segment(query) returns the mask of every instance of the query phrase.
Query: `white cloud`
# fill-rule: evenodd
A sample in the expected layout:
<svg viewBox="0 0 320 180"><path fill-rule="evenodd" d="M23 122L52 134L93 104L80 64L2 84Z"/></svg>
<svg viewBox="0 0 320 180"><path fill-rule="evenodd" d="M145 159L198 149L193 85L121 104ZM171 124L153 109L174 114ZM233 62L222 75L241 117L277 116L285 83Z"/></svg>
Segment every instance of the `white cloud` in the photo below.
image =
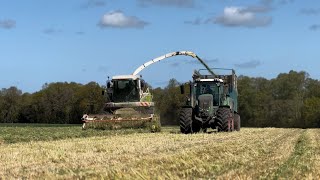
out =
<svg viewBox="0 0 320 180"><path fill-rule="evenodd" d="M144 28L144 26L150 24L134 16L126 16L123 12L119 11L111 11L111 12L104 14L100 21L98 25L103 28L111 27L116 28Z"/></svg>
<svg viewBox="0 0 320 180"><path fill-rule="evenodd" d="M234 27L238 26L251 27L267 26L272 23L272 18L270 17L258 17L257 14L258 13L257 9L244 8L240 7L226 7L222 15L208 19L207 22L210 22L218 24L225 26L229 26Z"/></svg>

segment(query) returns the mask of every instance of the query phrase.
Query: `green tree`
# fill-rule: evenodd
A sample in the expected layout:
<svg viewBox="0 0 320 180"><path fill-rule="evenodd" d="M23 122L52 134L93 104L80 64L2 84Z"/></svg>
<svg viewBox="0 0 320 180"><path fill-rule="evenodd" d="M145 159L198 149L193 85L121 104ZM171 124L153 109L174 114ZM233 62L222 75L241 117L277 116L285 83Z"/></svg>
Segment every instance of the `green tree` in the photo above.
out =
<svg viewBox="0 0 320 180"><path fill-rule="evenodd" d="M181 84L175 79L170 79L170 80L167 86L162 90L161 88L157 88L156 90L153 90L154 96L154 100L156 104L156 108L159 110L161 118L161 123L164 124L171 125L175 125L179 124L178 118L180 109L184 103L185 101L185 96L181 95L179 85Z"/></svg>
<svg viewBox="0 0 320 180"><path fill-rule="evenodd" d="M1 122L10 123L17 122L20 109L21 95L22 94L21 90L20 90L15 87L11 87L7 89L3 88L0 92L1 99L0 100L0 109L1 107L0 116L0 120Z"/></svg>
<svg viewBox="0 0 320 180"><path fill-rule="evenodd" d="M283 73L279 74L277 78L272 80L271 83L273 91L273 95L274 101L273 103L276 108L275 113L271 118L276 119L281 116L282 118L278 120L278 125L276 126L283 127L302 127L304 123L302 117L302 112L304 100L306 92L306 86L307 80L309 76L306 72L301 71L301 72L291 71L287 74Z"/></svg>

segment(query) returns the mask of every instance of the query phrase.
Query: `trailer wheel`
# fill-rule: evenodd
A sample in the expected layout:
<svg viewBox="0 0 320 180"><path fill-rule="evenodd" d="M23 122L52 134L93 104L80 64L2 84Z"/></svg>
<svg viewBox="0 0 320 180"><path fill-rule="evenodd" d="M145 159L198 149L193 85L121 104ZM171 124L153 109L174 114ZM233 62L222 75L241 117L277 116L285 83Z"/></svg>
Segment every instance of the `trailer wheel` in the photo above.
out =
<svg viewBox="0 0 320 180"><path fill-rule="evenodd" d="M240 131L241 123L240 115L236 113L234 115L234 127L236 131Z"/></svg>
<svg viewBox="0 0 320 180"><path fill-rule="evenodd" d="M234 119L231 112L229 108L222 107L224 108L220 108L217 110L216 125L216 126L219 132L223 131L224 132L232 131L234 126Z"/></svg>
<svg viewBox="0 0 320 180"><path fill-rule="evenodd" d="M179 118L180 124L180 129L181 133L188 134L193 132L192 129L192 110L193 112L192 108L182 108L180 112Z"/></svg>

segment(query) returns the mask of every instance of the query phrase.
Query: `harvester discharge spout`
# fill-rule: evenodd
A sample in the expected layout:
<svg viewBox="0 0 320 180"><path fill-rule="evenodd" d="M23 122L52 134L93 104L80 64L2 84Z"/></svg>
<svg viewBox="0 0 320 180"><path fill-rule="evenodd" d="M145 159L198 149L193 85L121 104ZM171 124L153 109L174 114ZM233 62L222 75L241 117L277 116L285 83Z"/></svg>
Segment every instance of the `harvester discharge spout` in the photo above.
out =
<svg viewBox="0 0 320 180"><path fill-rule="evenodd" d="M197 56L194 52L188 51L178 51L176 52L172 52L159 57L153 59L143 64L134 71L132 75L136 75L138 74L144 69L152 64L159 62L167 58L180 55L191 56L191 57L196 59L207 69L210 74L215 76L215 74L201 58Z"/></svg>

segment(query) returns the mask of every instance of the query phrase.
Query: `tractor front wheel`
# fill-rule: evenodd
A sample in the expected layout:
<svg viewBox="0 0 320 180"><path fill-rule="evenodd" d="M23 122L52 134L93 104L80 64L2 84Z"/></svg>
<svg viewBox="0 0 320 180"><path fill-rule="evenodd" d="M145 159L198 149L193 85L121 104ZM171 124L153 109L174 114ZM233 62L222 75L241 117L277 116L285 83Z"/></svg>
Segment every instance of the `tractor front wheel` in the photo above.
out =
<svg viewBox="0 0 320 180"><path fill-rule="evenodd" d="M223 131L224 132L233 131L234 127L234 119L231 112L229 108L222 107L224 108L220 108L217 110L216 123L216 127L217 127L219 132Z"/></svg>

